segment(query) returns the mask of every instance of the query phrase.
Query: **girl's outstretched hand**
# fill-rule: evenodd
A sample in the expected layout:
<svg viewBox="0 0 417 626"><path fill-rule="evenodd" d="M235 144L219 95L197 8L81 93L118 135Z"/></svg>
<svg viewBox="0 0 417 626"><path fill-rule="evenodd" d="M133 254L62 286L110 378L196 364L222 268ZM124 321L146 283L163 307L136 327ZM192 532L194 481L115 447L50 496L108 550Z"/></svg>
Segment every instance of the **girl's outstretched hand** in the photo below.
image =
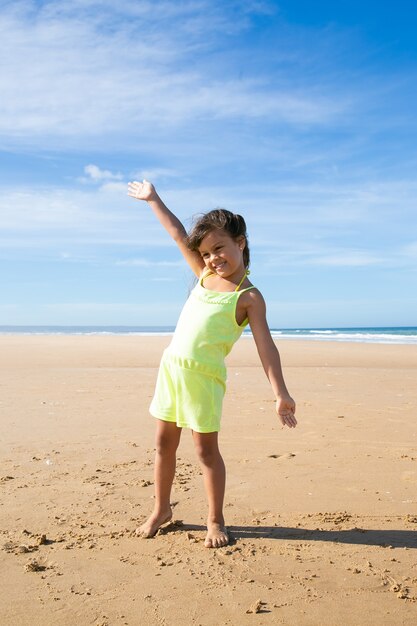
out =
<svg viewBox="0 0 417 626"><path fill-rule="evenodd" d="M156 191L153 185L148 180L147 182L144 178L143 182L134 181L128 183L128 195L136 199L141 200L148 201L156 198L157 196Z"/></svg>
<svg viewBox="0 0 417 626"><path fill-rule="evenodd" d="M276 402L276 411L284 427L286 424L288 427L293 428L297 425L297 421L294 414L296 406L294 401L289 395L278 398Z"/></svg>

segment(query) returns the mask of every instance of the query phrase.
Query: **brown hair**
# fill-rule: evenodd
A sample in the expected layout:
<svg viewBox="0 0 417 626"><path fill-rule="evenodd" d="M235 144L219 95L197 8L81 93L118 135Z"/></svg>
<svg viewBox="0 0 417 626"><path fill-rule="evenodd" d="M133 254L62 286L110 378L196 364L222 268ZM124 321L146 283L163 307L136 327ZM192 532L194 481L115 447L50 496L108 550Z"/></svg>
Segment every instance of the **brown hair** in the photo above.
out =
<svg viewBox="0 0 417 626"><path fill-rule="evenodd" d="M198 217L194 223L187 237L187 245L190 250L197 251L203 239L210 232L214 230L223 230L234 240L241 238L245 238L245 246L243 250L243 259L245 267L248 268L250 263L250 254L245 220L241 215L235 214L225 209L215 209Z"/></svg>

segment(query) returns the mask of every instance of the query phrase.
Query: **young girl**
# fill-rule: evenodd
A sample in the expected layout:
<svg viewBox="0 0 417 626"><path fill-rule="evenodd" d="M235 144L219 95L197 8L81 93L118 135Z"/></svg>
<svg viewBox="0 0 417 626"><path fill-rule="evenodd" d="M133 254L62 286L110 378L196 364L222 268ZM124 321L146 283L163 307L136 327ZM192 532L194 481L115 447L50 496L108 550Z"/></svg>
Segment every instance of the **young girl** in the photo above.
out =
<svg viewBox="0 0 417 626"><path fill-rule="evenodd" d="M153 537L161 526L171 519L170 495L176 467L176 454L182 428L190 428L202 468L208 504L206 547L215 548L227 545L229 540L223 514L223 505L225 486L225 466L218 447L218 436L226 376L224 359L249 322L262 364L276 398L276 410L283 425L292 428L296 426L295 405L287 390L283 377L278 350L273 341L267 324L265 303L261 293L248 281L249 251L245 222L242 217L222 209L214 210L201 217L188 235L182 223L164 204L149 181L139 182L128 183L128 195L136 199L147 201L159 221L176 243L198 280L183 309L171 342L162 357L154 396L150 408L151 414L156 418L155 505L153 513L137 531L139 535L148 538Z"/></svg>

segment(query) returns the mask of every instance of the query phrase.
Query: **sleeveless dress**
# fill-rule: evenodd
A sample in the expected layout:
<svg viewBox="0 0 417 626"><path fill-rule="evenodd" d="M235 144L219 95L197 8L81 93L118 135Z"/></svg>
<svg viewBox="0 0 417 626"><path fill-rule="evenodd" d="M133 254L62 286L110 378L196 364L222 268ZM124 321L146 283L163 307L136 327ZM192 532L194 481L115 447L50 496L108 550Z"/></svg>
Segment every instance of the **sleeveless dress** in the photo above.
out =
<svg viewBox="0 0 417 626"><path fill-rule="evenodd" d="M236 320L236 307L240 295L255 287L239 290L248 273L247 271L234 292L220 292L209 290L203 287L203 281L211 272L204 273L191 293L183 308L170 344L163 353L158 374L155 391L149 410L152 416L165 421L174 422L179 427L189 428L200 433L219 432L223 400L226 387L226 373L225 358L248 324L247 318L240 326Z"/></svg>

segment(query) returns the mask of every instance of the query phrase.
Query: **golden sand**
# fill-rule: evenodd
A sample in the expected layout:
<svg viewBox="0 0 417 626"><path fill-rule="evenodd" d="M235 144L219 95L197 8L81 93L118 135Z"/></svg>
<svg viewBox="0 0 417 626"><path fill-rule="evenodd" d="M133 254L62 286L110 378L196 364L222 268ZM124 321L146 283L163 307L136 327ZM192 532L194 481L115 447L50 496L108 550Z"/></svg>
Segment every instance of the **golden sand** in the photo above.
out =
<svg viewBox="0 0 417 626"><path fill-rule="evenodd" d="M229 378L220 440L228 474L225 513L233 544L218 550L204 549L206 506L202 480L189 432L183 432L173 496L175 521L150 540L138 539L133 532L150 511L153 503L153 419L147 414L160 356L170 338L127 336L1 336L0 341L1 394L0 399L0 552L1 626L143 625L148 626L217 625L356 626L415 626L417 610L417 347L297 341L286 340L279 343L287 384L297 403L298 429L283 429L275 416L273 398L251 339L241 339L228 360Z"/></svg>

